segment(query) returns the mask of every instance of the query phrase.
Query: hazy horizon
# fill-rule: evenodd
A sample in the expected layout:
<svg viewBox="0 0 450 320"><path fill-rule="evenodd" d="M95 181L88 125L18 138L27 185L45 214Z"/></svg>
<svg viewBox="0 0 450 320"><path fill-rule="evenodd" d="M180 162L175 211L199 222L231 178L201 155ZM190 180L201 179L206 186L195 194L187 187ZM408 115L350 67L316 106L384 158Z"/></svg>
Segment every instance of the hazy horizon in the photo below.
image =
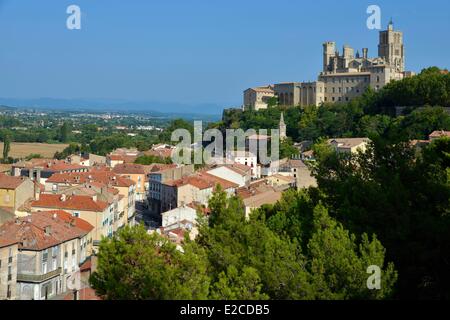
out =
<svg viewBox="0 0 450 320"><path fill-rule="evenodd" d="M361 47L369 47L369 56L377 56L378 30L369 30L366 26L368 1L348 1L349 6L322 0L313 2L271 1L239 1L215 2L195 0L189 2L135 1L131 3L116 0L104 1L71 0L51 1L22 1L0 0L0 34L4 50L0 51L0 98L14 100L119 100L139 104L154 103L161 107L173 104L187 112L215 114L224 108L241 106L242 102L242 91L249 87L279 82L316 80L322 66L322 43L329 40L336 41L339 51L345 43L361 51ZM418 72L424 67L435 66L449 68L448 52L450 45L445 39L444 30L450 30L450 22L446 17L450 3L444 0L397 2L384 0L376 2L382 9L382 29L392 17L395 28L404 32L406 53L406 69ZM82 11L81 30L66 29L67 7L72 4L79 5Z"/></svg>

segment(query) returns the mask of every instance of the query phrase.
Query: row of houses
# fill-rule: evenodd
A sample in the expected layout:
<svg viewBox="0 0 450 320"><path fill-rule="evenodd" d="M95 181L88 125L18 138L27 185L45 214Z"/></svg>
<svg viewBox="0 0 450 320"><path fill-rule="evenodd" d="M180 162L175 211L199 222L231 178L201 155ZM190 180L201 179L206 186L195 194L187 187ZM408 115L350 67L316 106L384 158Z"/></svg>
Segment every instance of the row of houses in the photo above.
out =
<svg viewBox="0 0 450 320"><path fill-rule="evenodd" d="M157 145L143 154L134 149L117 149L104 157L93 154L74 154L62 160L52 159L33 159L16 163L0 171L0 299L23 299L27 300L58 299L73 299L72 288L76 288L77 296L92 299L98 299L88 284L89 273L95 268L96 255L101 240L106 237L113 237L123 226L136 224L137 203L147 206L150 186L159 181L174 180L194 172L193 166L183 166L164 164L138 165L133 162L141 155L151 155L163 158L170 157L173 147L165 145Z"/></svg>

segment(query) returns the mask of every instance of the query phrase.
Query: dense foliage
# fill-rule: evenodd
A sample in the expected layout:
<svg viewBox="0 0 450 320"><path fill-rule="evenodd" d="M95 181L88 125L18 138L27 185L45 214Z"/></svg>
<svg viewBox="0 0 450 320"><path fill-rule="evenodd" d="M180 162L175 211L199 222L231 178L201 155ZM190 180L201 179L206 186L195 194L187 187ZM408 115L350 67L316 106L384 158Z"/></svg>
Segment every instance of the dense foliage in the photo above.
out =
<svg viewBox="0 0 450 320"><path fill-rule="evenodd" d="M331 215L357 234L363 232L376 233L387 250L388 259L394 262L399 272L398 298L450 298L450 277L448 273L450 263L450 139L436 140L417 156L415 150L406 143L387 143L381 139L376 139L365 153L349 157L330 152L323 156L314 169L322 195L320 198L327 206Z"/></svg>
<svg viewBox="0 0 450 320"><path fill-rule="evenodd" d="M265 213L255 214L250 220L246 220L242 202L236 198L227 199L226 194L220 190L215 193L210 201L211 215L209 220L201 223L199 235L195 242L185 239L183 254L177 251L174 245L154 234L149 236L141 227L123 229L115 239L104 239L100 246L98 269L90 281L98 293L109 299L175 299L179 298L198 299L378 299L390 297L397 275L392 264L384 262L385 250L375 236L362 235L360 241L340 224L329 216L325 207L321 205L313 206L306 193L294 193L286 195L283 203L291 202L293 197L306 206L310 205L312 209L301 213L302 217L311 221L310 225L302 226L297 230L305 235L304 240L271 227L273 223L266 220ZM372 264L382 267L382 290L369 290L366 283L369 276L366 269ZM292 206L284 212L278 211L279 215L298 217L300 213Z"/></svg>
<svg viewBox="0 0 450 320"><path fill-rule="evenodd" d="M282 149L285 155L291 154L293 141L312 140L317 161L311 164L319 187L301 191L287 191L277 204L264 206L255 212L246 221L242 202L236 198L227 199L223 192L216 192L209 203L212 211L208 221L202 221L198 238L193 242L187 239L183 248L186 256L192 259L188 264L192 269L205 271L205 279L196 274L187 279L181 274L172 279L175 285L203 288L197 297L215 299L383 299L387 298L408 299L449 299L450 283L450 139L437 139L419 151L410 145L411 139L426 139L433 130L450 130L449 101L450 94L449 75L436 68L428 68L417 76L389 84L377 93L369 89L363 96L348 103L301 108L296 107L284 108L275 106L276 100L271 101L271 108L259 111L225 110L222 121L208 125L223 130L227 128L258 129L277 128L281 112L284 112L289 137ZM121 248L123 235L116 239L104 240L100 248L99 271L93 283L98 292L111 299L117 296L114 283L129 283L129 277L139 270L116 269L114 264L129 265L138 257ZM366 153L353 155L336 154L323 142L330 137L362 137L370 137L372 141ZM139 253L157 260L161 256L159 245L170 246L161 238L146 250L142 245L147 238L137 234L127 245L141 249ZM368 290L366 286L368 265L379 265L382 269L381 290ZM153 283L149 282L147 287L129 296L122 290L123 297L149 299L163 297L154 293ZM159 267L158 279L165 279L172 272ZM179 293L168 290L163 298L177 298ZM405 107L404 114L396 116L394 110L396 106ZM171 258L164 264L173 269L173 262L180 258Z"/></svg>
<svg viewBox="0 0 450 320"><path fill-rule="evenodd" d="M312 106L304 107L275 107L257 111L228 109L223 112L223 121L218 125L223 131L225 128L260 129L278 128L281 111L284 112L284 116L287 127L287 135L295 141L312 140L314 141L322 137L370 137L382 135L396 139L425 139L430 132L437 130L450 130L450 115L443 108L449 108L450 90L450 74L443 73L437 68L430 68L422 71L419 75L399 81L395 81L382 88L379 92L375 92L369 88L362 96L347 103L325 104L319 107ZM405 107L405 115L395 116L395 107Z"/></svg>

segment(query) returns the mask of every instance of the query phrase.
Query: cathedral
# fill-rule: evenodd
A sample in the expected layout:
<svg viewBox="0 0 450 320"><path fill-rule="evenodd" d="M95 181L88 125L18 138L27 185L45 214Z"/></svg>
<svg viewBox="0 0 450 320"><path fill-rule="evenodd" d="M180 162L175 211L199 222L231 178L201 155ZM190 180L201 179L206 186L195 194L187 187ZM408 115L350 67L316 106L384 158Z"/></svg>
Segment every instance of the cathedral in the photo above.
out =
<svg viewBox="0 0 450 320"><path fill-rule="evenodd" d="M413 73L405 71L405 53L403 39L403 33L394 29L392 20L386 29L379 32L378 57L370 58L367 48L363 48L355 54L355 50L346 44L341 53L337 50L335 42L324 42L323 47L323 66L317 80L312 82L289 82L248 89L244 92L244 109L264 109L268 107L268 101L274 97L278 97L278 104L282 106L294 106L319 105L323 103L332 103L347 102L364 93L369 86L376 91L380 89L393 80L399 80L413 75Z"/></svg>

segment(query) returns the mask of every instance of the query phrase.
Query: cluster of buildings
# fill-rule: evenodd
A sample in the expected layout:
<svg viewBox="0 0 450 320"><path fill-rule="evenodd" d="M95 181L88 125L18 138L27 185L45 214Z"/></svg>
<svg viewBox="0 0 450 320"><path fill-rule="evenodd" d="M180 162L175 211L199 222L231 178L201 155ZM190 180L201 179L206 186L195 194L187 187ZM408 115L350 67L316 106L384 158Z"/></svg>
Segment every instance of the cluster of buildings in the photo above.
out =
<svg viewBox="0 0 450 320"><path fill-rule="evenodd" d="M413 73L405 70L405 53L403 41L403 33L394 29L392 20L387 29L379 32L378 57L369 58L368 48L363 48L360 53L346 44L341 52L337 51L336 42L327 42L323 44L323 66L316 82L292 82L275 84L251 88L244 91L243 104L243 110L249 109L256 110L265 109L269 106L271 99L276 98L279 106L304 106L313 105L318 106L324 103L332 103L347 102L363 94L368 87L378 90L393 80L399 80L413 75Z"/></svg>
<svg viewBox="0 0 450 320"><path fill-rule="evenodd" d="M156 232L176 243L182 252L182 243L186 236L194 239L198 233L199 218L207 219L210 212L208 201L219 186L229 197L236 196L242 198L246 217L262 205L273 204L280 200L284 191L317 186L306 161L314 161L314 154L306 143L298 143L299 157L285 158L264 165L258 155L249 151L252 140L266 145L270 137L261 135L247 136L246 149L221 155L225 160L196 169L193 165L173 164L169 161L144 165L135 163L137 158L146 155L169 160L175 147L165 144L159 144L144 152L134 149L118 148L106 156L91 154L74 154L63 160L47 159L33 159L16 163L7 168L0 167L0 299L42 300L47 299L99 299L89 286L89 275L96 269L96 256L101 240L115 235L124 226L137 224L139 216L146 215L158 219L157 226L146 225L149 232ZM336 51L334 42L325 42L323 68L316 83L285 83L249 89L244 92L244 107L257 110L267 108L271 98L276 97L279 105L318 105L325 102L347 101L361 94L369 85L376 90L393 81L410 75L404 69L403 35L390 23L387 30L380 32L379 57L369 59L367 48L355 54L352 48L345 46L342 54ZM364 138L335 138L327 141L336 152L345 153L365 152L370 139ZM428 141L411 141L413 145L420 146L442 136L450 136L450 132L433 132ZM279 125L280 139L286 139L286 126L282 113Z"/></svg>
<svg viewBox="0 0 450 320"><path fill-rule="evenodd" d="M199 214L207 218L209 214L208 201L218 186L230 196L239 195L243 200L247 216L255 208L278 201L283 191L290 188L315 184L306 165L299 159L283 159L267 167L260 164L256 156L247 151L241 153L237 152L227 164L214 164L196 170L194 165L185 165L158 163L147 165L135 164L136 159L144 154L164 158L170 158L175 147L160 143L144 153L134 149L119 148L104 157L92 154L74 154L63 160L49 159L33 159L12 164L8 169L2 168L0 175L0 299L19 299L28 300L89 298L97 299L88 282L89 274L95 269L96 257L101 240L106 237L113 237L123 226L136 224L138 215L150 215L159 219L155 227L147 225L149 232L157 232L178 244L182 243L186 234L192 238L196 237ZM282 118L279 126L285 126Z"/></svg>
<svg viewBox="0 0 450 320"><path fill-rule="evenodd" d="M135 226L137 214L142 212L148 206L149 174L164 174L164 170L169 169L177 170L177 166L160 164L140 165L133 163L140 154L137 150L118 149L104 157L92 154L74 154L63 160L49 159L33 159L16 163L1 168L0 177L0 299L19 299L26 300L90 298L98 299L88 283L89 276L96 264L96 255L101 240L105 237L113 237L117 231L127 225ZM169 155L162 146L156 146L147 152L151 154Z"/></svg>
<svg viewBox="0 0 450 320"><path fill-rule="evenodd" d="M314 154L307 150L300 153L298 158L284 158L263 166L257 157L246 150L235 154L224 163L217 163L197 169L192 165L163 164L157 163L146 165L135 164L135 160L144 153L169 158L174 148L168 145L157 145L145 153L132 149L117 149L104 157L93 155L73 155L64 160L44 159L34 159L13 164L9 171L0 172L0 299L42 300L47 299L99 299L89 285L89 277L96 267L96 256L100 242L104 237L114 237L117 231L127 225L135 226L137 214L147 214L158 218L158 225L154 227L146 225L149 233L156 232L176 243L182 252L182 243L186 236L193 239L197 236L199 219L207 219L210 213L208 201L219 186L229 197L238 195L242 200L247 218L253 210L267 204L273 204L280 200L284 191L315 186L316 182L305 162L314 160ZM365 152L369 138L337 138L328 140L328 144L337 152L346 153ZM450 132L436 131L431 134L429 140L410 142L419 147L443 136L450 136ZM259 136L247 138L267 139L271 138ZM285 124L281 118L280 127Z"/></svg>

